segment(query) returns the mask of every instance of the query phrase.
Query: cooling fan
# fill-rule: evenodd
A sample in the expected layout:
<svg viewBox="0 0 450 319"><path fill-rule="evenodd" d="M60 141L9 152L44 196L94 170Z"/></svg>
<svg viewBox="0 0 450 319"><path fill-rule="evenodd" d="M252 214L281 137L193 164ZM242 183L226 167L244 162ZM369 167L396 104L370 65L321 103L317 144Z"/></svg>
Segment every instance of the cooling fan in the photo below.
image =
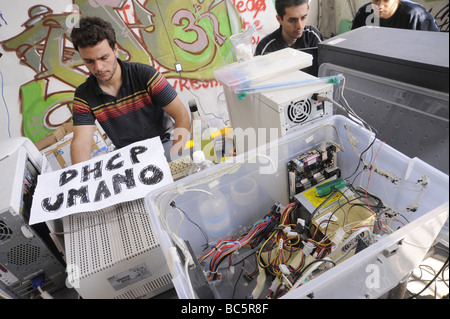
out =
<svg viewBox="0 0 450 319"><path fill-rule="evenodd" d="M243 154L254 146L261 146L282 136L296 131L313 124L333 114L333 104L327 101L318 101L317 96L333 96L333 84L326 81L317 81L318 78L301 71L297 70L270 79L262 80L257 84L268 88L245 97L239 96L234 90L224 85L224 91L236 146L236 154ZM259 133L254 142L249 143L250 132L254 132L256 128Z"/></svg>
<svg viewBox="0 0 450 319"><path fill-rule="evenodd" d="M308 94L301 97L287 101L284 106L279 109L283 109L285 126L286 133L300 129L303 126L316 121L324 117L332 114L332 106L328 103L324 103L323 101L319 101L313 98L313 94ZM331 90L322 94L332 94Z"/></svg>
<svg viewBox="0 0 450 319"><path fill-rule="evenodd" d="M306 121L310 118L312 111L312 104L310 99L304 99L299 101L295 102L294 101L289 104L286 110L289 121L296 124L304 123Z"/></svg>
<svg viewBox="0 0 450 319"><path fill-rule="evenodd" d="M13 234L12 230L8 227L7 226L3 221L0 221L0 243L3 241L5 241L11 238Z"/></svg>

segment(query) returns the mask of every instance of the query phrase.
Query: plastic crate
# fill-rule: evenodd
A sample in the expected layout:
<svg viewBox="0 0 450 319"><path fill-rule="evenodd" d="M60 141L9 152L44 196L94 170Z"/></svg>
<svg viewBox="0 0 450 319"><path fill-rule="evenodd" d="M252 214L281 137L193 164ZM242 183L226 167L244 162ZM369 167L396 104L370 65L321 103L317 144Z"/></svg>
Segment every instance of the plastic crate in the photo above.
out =
<svg viewBox="0 0 450 319"><path fill-rule="evenodd" d="M197 264L186 273L185 259L197 260L202 254L206 240L199 227L208 233L210 242L225 236L234 234L251 225L268 213L276 201L286 206L289 202L287 164L293 157L318 147L325 142L338 146L337 161L342 177L352 176L350 181L382 199L385 205L404 215L405 219L392 220L390 226L393 232L382 236L376 242L306 283L288 292L281 298L378 298L396 286L422 261L448 217L449 206L448 195L449 177L417 158L409 158L379 140L374 140L374 134L345 117L336 115L263 146L208 169L146 195L146 205L154 228L157 233L173 278L173 282L179 298L205 298L197 289L193 294L193 287L200 287L204 281L201 265ZM242 263L235 265L234 273L224 271L220 282L206 286L217 299L247 298L257 281L247 282L240 276ZM357 154L361 154L367 163L374 163L379 173L364 169ZM420 180L427 181L427 186L422 194L410 184ZM235 256L236 261L245 258L243 254ZM170 206L173 201L182 212ZM191 248L191 254L187 254L187 241ZM372 148L364 152L372 142ZM417 209L406 211L413 206ZM393 178L401 181L393 183Z"/></svg>

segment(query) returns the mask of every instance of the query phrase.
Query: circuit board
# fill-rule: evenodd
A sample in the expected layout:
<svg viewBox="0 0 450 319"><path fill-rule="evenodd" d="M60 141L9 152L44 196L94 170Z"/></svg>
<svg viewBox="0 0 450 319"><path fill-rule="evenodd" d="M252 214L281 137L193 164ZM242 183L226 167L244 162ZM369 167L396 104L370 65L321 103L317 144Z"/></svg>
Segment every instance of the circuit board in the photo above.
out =
<svg viewBox="0 0 450 319"><path fill-rule="evenodd" d="M314 149L305 153L303 153L291 159L287 164L289 187L289 197L291 202L295 200L295 195L296 195L334 176L339 177L341 173L339 167L337 167L337 156L336 147L333 145L328 145L323 150L319 149Z"/></svg>

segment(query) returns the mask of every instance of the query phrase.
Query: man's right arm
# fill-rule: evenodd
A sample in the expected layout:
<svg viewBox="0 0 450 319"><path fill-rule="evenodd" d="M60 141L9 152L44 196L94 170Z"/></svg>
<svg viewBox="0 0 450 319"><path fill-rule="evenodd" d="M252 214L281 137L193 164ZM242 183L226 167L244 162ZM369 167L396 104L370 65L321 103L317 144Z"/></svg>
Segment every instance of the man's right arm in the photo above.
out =
<svg viewBox="0 0 450 319"><path fill-rule="evenodd" d="M90 159L91 152L92 148L92 142L95 129L95 125L73 125L73 138L71 144L71 158L72 164L76 164Z"/></svg>

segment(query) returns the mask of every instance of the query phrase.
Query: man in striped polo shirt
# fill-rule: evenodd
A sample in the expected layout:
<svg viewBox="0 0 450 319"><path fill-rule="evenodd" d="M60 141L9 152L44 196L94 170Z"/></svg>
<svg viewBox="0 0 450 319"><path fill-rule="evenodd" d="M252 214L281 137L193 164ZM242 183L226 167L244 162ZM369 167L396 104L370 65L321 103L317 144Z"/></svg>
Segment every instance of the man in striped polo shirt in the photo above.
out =
<svg viewBox="0 0 450 319"><path fill-rule="evenodd" d="M318 44L323 40L323 36L318 29L310 25L306 25L309 11L309 0L275 0L275 8L277 13L276 18L280 25L278 29L261 39L256 48L254 55L263 55L289 47L299 50L310 48L317 48Z"/></svg>
<svg viewBox="0 0 450 319"><path fill-rule="evenodd" d="M109 22L97 17L85 17L80 20L79 26L72 29L71 36L73 45L80 55L91 74L86 81L76 89L73 104L73 130L74 134L71 146L72 165L90 159L92 139L95 128L96 119L117 149L139 141L159 136L165 144L170 138L170 134L173 129L173 143L168 147L172 149L166 157L181 152L189 135L190 117L186 107L182 103L174 89L162 74L153 67L141 63L121 61L118 57L118 49L114 30Z"/></svg>

